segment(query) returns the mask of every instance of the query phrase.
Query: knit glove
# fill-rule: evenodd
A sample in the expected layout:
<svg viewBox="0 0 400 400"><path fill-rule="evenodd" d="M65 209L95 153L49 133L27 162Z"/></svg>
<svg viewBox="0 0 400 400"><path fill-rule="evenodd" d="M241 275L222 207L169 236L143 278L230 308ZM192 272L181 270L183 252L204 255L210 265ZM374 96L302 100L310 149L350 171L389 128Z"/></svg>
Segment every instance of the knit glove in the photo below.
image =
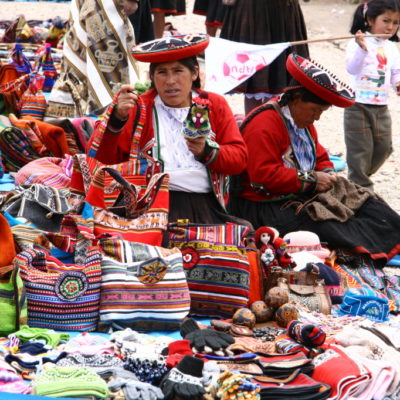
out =
<svg viewBox="0 0 400 400"><path fill-rule="evenodd" d="M202 383L203 376L202 374L204 362L200 359L192 356L186 355L178 364L177 366L171 369L171 370L163 380L160 385L160 387L165 396L165 400L176 400L174 399L192 400L201 399L206 392Z"/></svg>
<svg viewBox="0 0 400 400"><path fill-rule="evenodd" d="M123 389L125 396L126 400L154 400L163 399L164 395L160 388L152 385L148 383L137 381L129 381Z"/></svg>
<svg viewBox="0 0 400 400"><path fill-rule="evenodd" d="M199 353L210 353L214 352L215 354L223 356L225 354L224 350L231 344L235 342L232 336L226 333L209 329L200 329L195 320L189 318L181 324L180 331L183 338L189 340L194 354Z"/></svg>

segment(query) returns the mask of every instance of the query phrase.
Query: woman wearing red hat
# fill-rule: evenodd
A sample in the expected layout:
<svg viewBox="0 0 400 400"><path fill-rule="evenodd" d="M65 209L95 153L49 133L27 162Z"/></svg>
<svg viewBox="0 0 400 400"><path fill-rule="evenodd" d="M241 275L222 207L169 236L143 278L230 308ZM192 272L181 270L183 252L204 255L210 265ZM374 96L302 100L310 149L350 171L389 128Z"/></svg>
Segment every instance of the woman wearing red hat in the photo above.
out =
<svg viewBox="0 0 400 400"><path fill-rule="evenodd" d="M129 159L131 151L139 151L145 163L145 157L153 157L162 170L170 175L170 220L187 219L194 223L215 223L228 221L225 209L225 192L227 176L241 173L245 168L247 160L247 150L227 101L222 96L200 90L199 68L196 55L204 50L209 40L207 35L181 35L156 40L137 46L132 53L137 60L150 63L151 89L139 96L131 85L124 85L115 101L115 105L105 131L97 129L92 137L91 145L88 154L106 164L120 163ZM138 148L132 150L135 127L142 125Z"/></svg>
<svg viewBox="0 0 400 400"><path fill-rule="evenodd" d="M287 60L286 66L293 79L290 85L279 98L257 108L247 116L241 126L243 137L248 147L250 163L243 174L234 178L236 191L230 197L229 209L232 214L250 221L255 228L266 225L276 227L282 236L289 232L300 230L312 231L332 249L339 248L370 255L374 259L384 262L400 252L400 216L385 203L375 197L377 196L366 189L356 186L342 177L336 176L333 165L325 148L319 143L317 133L313 124L332 104L341 107L350 107L354 102L353 93L324 68L310 60L292 53Z"/></svg>

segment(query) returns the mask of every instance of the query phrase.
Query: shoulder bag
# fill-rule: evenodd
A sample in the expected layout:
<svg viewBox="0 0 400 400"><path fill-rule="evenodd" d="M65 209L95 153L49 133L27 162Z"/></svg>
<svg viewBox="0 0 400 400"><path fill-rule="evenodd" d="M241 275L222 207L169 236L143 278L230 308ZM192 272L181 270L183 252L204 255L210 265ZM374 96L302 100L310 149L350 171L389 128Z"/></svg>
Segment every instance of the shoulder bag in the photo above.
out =
<svg viewBox="0 0 400 400"><path fill-rule="evenodd" d="M249 294L249 264L244 239L249 229L248 227L232 223L217 225L193 224L183 221L169 225L170 237L170 247L177 247L182 251L184 267L189 287L191 299L191 306L190 313L195 316L215 318L231 318L238 308L247 307Z"/></svg>

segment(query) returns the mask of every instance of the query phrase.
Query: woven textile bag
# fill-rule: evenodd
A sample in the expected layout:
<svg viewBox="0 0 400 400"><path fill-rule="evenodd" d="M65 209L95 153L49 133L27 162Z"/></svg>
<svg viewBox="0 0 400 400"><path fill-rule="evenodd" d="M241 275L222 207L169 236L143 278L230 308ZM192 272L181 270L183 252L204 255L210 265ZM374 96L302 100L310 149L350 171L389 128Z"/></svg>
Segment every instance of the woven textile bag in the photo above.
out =
<svg viewBox="0 0 400 400"><path fill-rule="evenodd" d="M103 253L102 266L102 276L99 329L103 330L111 326L116 329L132 328L139 331L176 330L189 311L190 305L190 299L188 286L182 264L182 253L177 249L169 249L116 239L104 239L99 242Z"/></svg>
<svg viewBox="0 0 400 400"><path fill-rule="evenodd" d="M64 331L94 331L97 327L99 312L101 274L101 255L98 247L89 247L86 259L83 264L64 264L44 249L33 248L21 252L14 258L14 265L20 269L22 279L26 289L28 304L28 323L30 327L46 328Z"/></svg>
<svg viewBox="0 0 400 400"><path fill-rule="evenodd" d="M28 116L32 117L39 120L43 120L47 107L47 102L44 94L42 89L45 77L42 75L36 74L31 77L28 89L24 93L21 97L18 106L19 112L19 116L22 118Z"/></svg>
<svg viewBox="0 0 400 400"><path fill-rule="evenodd" d="M42 73L45 77L42 89L45 92L51 92L58 75L57 71L55 67L51 52L51 46L50 42L45 44L45 49L39 61L37 66L36 71Z"/></svg>
<svg viewBox="0 0 400 400"><path fill-rule="evenodd" d="M137 186L141 186L143 192L145 191L150 180L153 175L161 172L161 164L147 153L146 149L140 149L140 139L142 134L143 126L146 120L146 108L139 96L136 123L133 128L134 129L129 156L129 160L121 163L109 165L107 166L114 169L128 182ZM100 168L105 165L96 159L97 151L100 145L110 117L114 109L119 94L117 94L103 116L99 125L93 134L93 138L87 155L79 154L74 157L74 163L71 181L71 191L73 195L85 197L88 191L94 176ZM106 174L104 180L105 184L104 193L104 200L107 205L112 205L120 193L116 190L114 178L110 175Z"/></svg>
<svg viewBox="0 0 400 400"><path fill-rule="evenodd" d="M0 329L0 337L6 336L11 333L19 330L20 326L27 323L27 306L25 292L22 280L21 280L18 269L14 268L12 261L16 254L13 236L10 225L4 215L0 213L0 314L1 318Z"/></svg>
<svg viewBox="0 0 400 400"><path fill-rule="evenodd" d="M266 296L267 299L271 289L275 287L280 288L282 293L286 293L285 297L289 297L289 300L305 306L311 311L315 311L326 314L330 314L332 305L331 299L325 285L324 280L319 278L319 268L316 264L312 264L312 269L309 271L303 271L285 270L280 267L273 267L269 279L269 289Z"/></svg>
<svg viewBox="0 0 400 400"><path fill-rule="evenodd" d="M130 184L112 168L102 167L96 174L93 180L85 201L93 206L94 232L95 236L99 238L104 234L112 235L121 237L126 240L154 245L161 245L163 233L167 229L168 219L169 198L168 185L168 174L157 174L153 176L147 186L145 193L141 195L141 188ZM104 178L105 172L109 173L121 186L121 194L112 207L107 207L104 201Z"/></svg>
<svg viewBox="0 0 400 400"><path fill-rule="evenodd" d="M0 332L0 337L3 337L20 329L20 326L27 324L27 306L24 286L18 270L17 268L8 269L2 268L0 270L0 313L1 317Z"/></svg>
<svg viewBox="0 0 400 400"><path fill-rule="evenodd" d="M169 225L170 237L170 247L177 247L182 251L184 267L190 291L191 301L190 313L195 316L218 318L230 318L238 308L247 307L249 294L249 263L244 242L245 237L249 230L247 227L231 223L220 225L207 225L179 223Z"/></svg>
<svg viewBox="0 0 400 400"><path fill-rule="evenodd" d="M36 183L25 187L19 186L14 190L9 192L4 198L0 196L1 204L3 210L8 212L15 218L20 217L25 218L28 222L33 224L38 228L52 232L57 232L64 217L70 210L70 205L67 199L68 194L66 189L58 189L40 184Z"/></svg>

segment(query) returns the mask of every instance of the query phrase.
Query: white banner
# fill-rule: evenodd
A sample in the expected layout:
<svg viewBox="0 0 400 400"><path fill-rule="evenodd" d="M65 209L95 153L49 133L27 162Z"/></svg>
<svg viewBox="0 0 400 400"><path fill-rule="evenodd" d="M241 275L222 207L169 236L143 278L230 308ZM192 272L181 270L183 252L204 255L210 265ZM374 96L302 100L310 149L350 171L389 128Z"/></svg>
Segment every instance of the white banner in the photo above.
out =
<svg viewBox="0 0 400 400"><path fill-rule="evenodd" d="M206 79L205 90L207 90L221 94L225 94L253 75L254 73L268 65L285 50L290 46L290 42L272 44L268 45L256 45L245 43L231 41L224 39L211 37L210 42L205 51L205 65Z"/></svg>

